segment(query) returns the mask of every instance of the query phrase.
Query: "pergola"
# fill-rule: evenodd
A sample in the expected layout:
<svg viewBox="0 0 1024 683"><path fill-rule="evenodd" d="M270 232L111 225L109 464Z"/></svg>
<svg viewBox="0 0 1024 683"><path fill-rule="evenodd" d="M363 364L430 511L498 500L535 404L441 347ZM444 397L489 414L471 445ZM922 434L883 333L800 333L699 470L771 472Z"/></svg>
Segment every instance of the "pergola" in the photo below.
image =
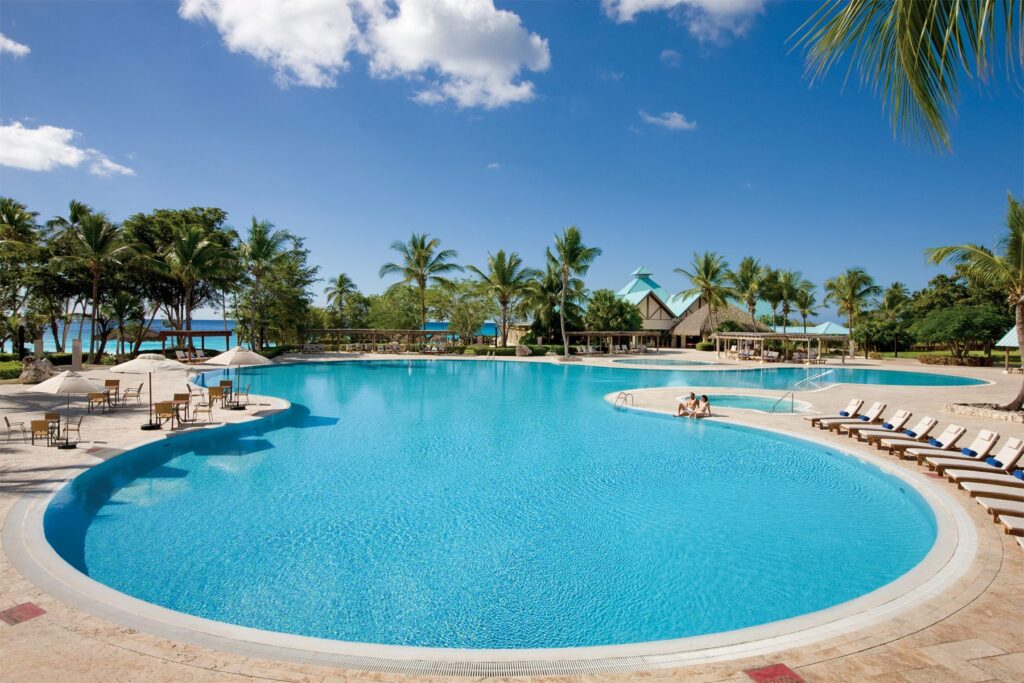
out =
<svg viewBox="0 0 1024 683"><path fill-rule="evenodd" d="M625 338L629 339L631 345L637 341L652 340L656 351L659 347L659 341L661 332L657 330L640 330L636 331L569 331L565 333L569 343L573 337L581 338L585 338L587 345L590 345L592 339L596 338L599 340L606 339L610 347L616 338L620 339Z"/></svg>
<svg viewBox="0 0 1024 683"><path fill-rule="evenodd" d="M764 345L766 341L776 341L806 343L808 357L810 354L812 342L816 342L817 346L818 357L821 357L823 343L836 341L845 343L848 339L848 335L838 334L819 334L798 332L786 333L770 332L766 333L748 332L718 332L711 335L715 342L716 355L720 357L723 343L734 342L757 349L760 356L764 356ZM842 359L845 364L845 346Z"/></svg>
<svg viewBox="0 0 1024 683"><path fill-rule="evenodd" d="M217 338L222 336L225 340L225 350L230 348L230 338L233 333L229 330L160 330L157 335L161 342L161 347L162 351L166 351L166 343L169 338L174 338L174 343L172 348L178 346L180 339L186 339L190 348L195 348L194 341L197 337L200 341L200 348L205 350L205 339L209 337Z"/></svg>

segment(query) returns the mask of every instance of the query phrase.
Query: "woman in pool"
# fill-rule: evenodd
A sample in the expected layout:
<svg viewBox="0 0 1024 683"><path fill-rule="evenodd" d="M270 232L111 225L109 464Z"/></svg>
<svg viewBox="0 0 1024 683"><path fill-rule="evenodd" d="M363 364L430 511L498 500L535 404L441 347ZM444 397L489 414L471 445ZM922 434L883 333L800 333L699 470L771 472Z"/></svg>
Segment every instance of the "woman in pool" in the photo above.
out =
<svg viewBox="0 0 1024 683"><path fill-rule="evenodd" d="M689 396L679 402L676 415L677 417L686 416L690 416L697 407L698 405L698 401L695 394L692 391Z"/></svg>
<svg viewBox="0 0 1024 683"><path fill-rule="evenodd" d="M711 416L711 408L709 399L707 395L702 395L695 408L690 411L688 417L695 419Z"/></svg>

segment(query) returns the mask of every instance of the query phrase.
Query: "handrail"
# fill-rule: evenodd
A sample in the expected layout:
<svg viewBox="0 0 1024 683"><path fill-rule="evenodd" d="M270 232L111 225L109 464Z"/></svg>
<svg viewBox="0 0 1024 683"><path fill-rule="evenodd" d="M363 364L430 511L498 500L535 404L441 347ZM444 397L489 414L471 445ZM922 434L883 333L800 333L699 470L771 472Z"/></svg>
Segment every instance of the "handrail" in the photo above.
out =
<svg viewBox="0 0 1024 683"><path fill-rule="evenodd" d="M771 412L775 412L778 404L782 402L787 396L790 397L791 403L791 412L795 412L795 395L792 389L775 401L772 407Z"/></svg>
<svg viewBox="0 0 1024 683"><path fill-rule="evenodd" d="M799 381L794 384L791 390L797 390L802 388L805 384L815 389L821 388L821 384L816 381L829 375L834 374L835 370L831 369L826 371Z"/></svg>
<svg viewBox="0 0 1024 683"><path fill-rule="evenodd" d="M633 394L630 392L620 391L617 395L612 407L625 407L628 399L629 404L635 406L635 402Z"/></svg>

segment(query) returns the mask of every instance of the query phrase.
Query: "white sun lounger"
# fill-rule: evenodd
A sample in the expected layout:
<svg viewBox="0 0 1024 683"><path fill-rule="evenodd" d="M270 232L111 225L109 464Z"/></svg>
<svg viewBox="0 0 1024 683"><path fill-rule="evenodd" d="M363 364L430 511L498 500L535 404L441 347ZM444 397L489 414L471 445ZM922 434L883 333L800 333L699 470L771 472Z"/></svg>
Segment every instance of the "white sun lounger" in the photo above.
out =
<svg viewBox="0 0 1024 683"><path fill-rule="evenodd" d="M957 441L968 431L959 425L949 425L935 438L928 439L928 444L935 449L946 449L952 451L956 445ZM890 453L894 453L902 457L904 451L918 447L929 447L920 443L925 439L910 439L893 437L881 439L879 444L886 446Z"/></svg>
<svg viewBox="0 0 1024 683"><path fill-rule="evenodd" d="M859 441L864 433L878 433L883 436L887 435L898 434L904 427L912 415L910 411L901 409L896 411L888 421L884 421L881 426L870 424L844 424L840 426L839 431L841 432L845 431L848 437L852 437L856 436Z"/></svg>
<svg viewBox="0 0 1024 683"><path fill-rule="evenodd" d="M831 432L839 429L839 427L845 424L872 424L878 422L887 405L882 402L874 402L870 408L861 415L857 417L845 418L829 418L819 421L818 428L826 428Z"/></svg>
<svg viewBox="0 0 1024 683"><path fill-rule="evenodd" d="M965 482L962 488L966 491L973 497L984 497L1005 499L1012 500L1024 500L1024 487L1012 486L1007 486L999 484L970 482Z"/></svg>
<svg viewBox="0 0 1024 683"><path fill-rule="evenodd" d="M859 399L852 399L842 411L835 415L806 416L804 419L810 422L812 427L817 426L821 420L828 419L843 419L857 416L860 410L863 405L863 401Z"/></svg>
<svg viewBox="0 0 1024 683"><path fill-rule="evenodd" d="M1018 536L1024 536L1024 516L1012 515L1000 515L999 520L1007 534Z"/></svg>
<svg viewBox="0 0 1024 683"><path fill-rule="evenodd" d="M980 504L991 514L997 516L1005 515L1016 516L1024 515L1024 500L1013 500L985 497L979 497L975 500Z"/></svg>
<svg viewBox="0 0 1024 683"><path fill-rule="evenodd" d="M937 420L930 418L925 418L920 422L928 425L927 429L920 431L915 427L910 430L913 435L887 437L876 440L877 448L884 448L892 452L901 452L906 449L921 446L922 442L931 442L928 436L937 425ZM962 427L951 425L943 433L937 441L943 444L947 443L950 436L955 433L950 430L954 428L965 431ZM962 431L957 437L962 435Z"/></svg>
<svg viewBox="0 0 1024 683"><path fill-rule="evenodd" d="M926 460L930 461L935 458L946 460L957 460L966 462L975 461L984 462L999 438L998 434L990 430L981 430L972 443L957 453L950 454L948 448L934 447L923 447L907 449L906 453L915 457L919 465Z"/></svg>
<svg viewBox="0 0 1024 683"><path fill-rule="evenodd" d="M1010 439L993 457L977 459L960 457L930 457L926 459L926 463L938 472L947 474L953 481L958 481L950 475L952 471L954 476L970 471L1008 473L1018 464L1024 451L1024 442L1018 439Z"/></svg>
<svg viewBox="0 0 1024 683"><path fill-rule="evenodd" d="M950 481L960 484L962 488L969 483L988 483L1019 488L1024 488L1024 470L1019 473L1006 473L995 468L991 471L960 470L955 468L947 468L944 473Z"/></svg>
<svg viewBox="0 0 1024 683"><path fill-rule="evenodd" d="M915 443L919 443L925 440L938 423L937 420L928 416L924 416L910 429L903 429L900 434L894 435L887 433L881 433L861 432L865 436L868 444L874 443L878 449L882 448L881 440L885 439L890 439L908 441Z"/></svg>

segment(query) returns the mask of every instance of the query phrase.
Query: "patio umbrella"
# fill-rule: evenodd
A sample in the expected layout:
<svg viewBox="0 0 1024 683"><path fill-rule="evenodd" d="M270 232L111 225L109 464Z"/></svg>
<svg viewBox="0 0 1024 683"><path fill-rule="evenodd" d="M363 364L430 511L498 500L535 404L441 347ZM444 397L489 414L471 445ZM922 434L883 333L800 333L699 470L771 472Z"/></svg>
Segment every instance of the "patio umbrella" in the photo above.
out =
<svg viewBox="0 0 1024 683"><path fill-rule="evenodd" d="M218 355L207 361L207 365L230 366L235 366L236 370L236 380L238 380L240 366L251 365L262 365L271 364L272 362L263 356L253 351L245 349L240 346L235 347ZM230 409L239 410L245 409L243 405L237 404L230 406Z"/></svg>
<svg viewBox="0 0 1024 683"><path fill-rule="evenodd" d="M73 371L65 371L35 386L31 391L33 392L67 396L67 409L70 410L70 403L71 395L104 392L105 388L93 381ZM64 448L74 448L75 446L69 443L66 435Z"/></svg>
<svg viewBox="0 0 1024 683"><path fill-rule="evenodd" d="M149 421L141 427L145 430L159 429L161 424L153 422L152 415L153 400L152 395L152 373L160 371L187 371L189 367L177 361L168 359L161 354L151 353L138 354L135 359L122 363L111 368L111 372L130 374L148 374L149 400Z"/></svg>

